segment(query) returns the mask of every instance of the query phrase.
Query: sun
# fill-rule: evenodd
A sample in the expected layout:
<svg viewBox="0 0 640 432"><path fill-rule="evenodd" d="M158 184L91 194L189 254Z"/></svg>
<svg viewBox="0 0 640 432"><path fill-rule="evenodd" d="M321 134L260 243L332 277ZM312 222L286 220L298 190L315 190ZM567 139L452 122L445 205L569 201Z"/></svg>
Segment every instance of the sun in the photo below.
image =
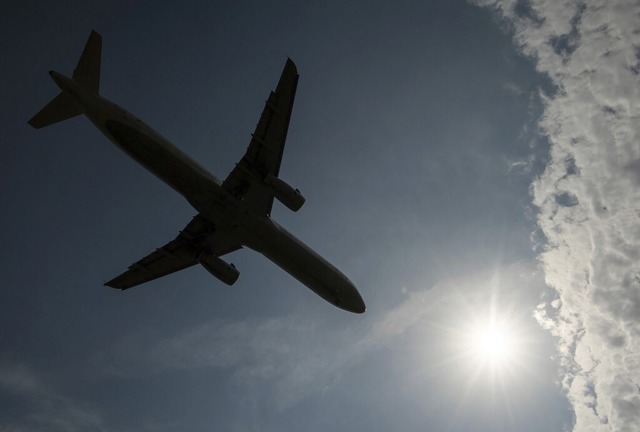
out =
<svg viewBox="0 0 640 432"><path fill-rule="evenodd" d="M511 374L516 372L523 362L525 355L525 335L520 324L516 318L508 314L500 314L493 311L489 313L477 314L466 322L464 327L459 328L456 342L458 358L466 364L467 370L474 376L479 377L484 376L505 378Z"/></svg>
<svg viewBox="0 0 640 432"><path fill-rule="evenodd" d="M476 324L470 332L468 336L468 348L472 357L478 362L486 364L494 367L509 364L513 359L517 350L517 341L514 336L510 331L507 325L493 321L485 324Z"/></svg>

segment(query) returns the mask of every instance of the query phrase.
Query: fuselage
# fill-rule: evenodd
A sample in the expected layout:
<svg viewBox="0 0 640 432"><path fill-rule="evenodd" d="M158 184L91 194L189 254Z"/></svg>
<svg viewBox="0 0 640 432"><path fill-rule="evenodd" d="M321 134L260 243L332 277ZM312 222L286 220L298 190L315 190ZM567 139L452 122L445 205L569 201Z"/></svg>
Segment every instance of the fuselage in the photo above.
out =
<svg viewBox="0 0 640 432"><path fill-rule="evenodd" d="M114 103L99 95L88 92L73 80L55 72L51 72L51 76L64 93L69 95L75 103L106 137L135 160L182 195L198 212L218 227L237 237L242 244L264 255L326 300L345 310L360 313L365 311L364 302L352 282L341 272L310 248L266 215L257 214L232 195L223 189L221 181L150 127L136 117Z"/></svg>

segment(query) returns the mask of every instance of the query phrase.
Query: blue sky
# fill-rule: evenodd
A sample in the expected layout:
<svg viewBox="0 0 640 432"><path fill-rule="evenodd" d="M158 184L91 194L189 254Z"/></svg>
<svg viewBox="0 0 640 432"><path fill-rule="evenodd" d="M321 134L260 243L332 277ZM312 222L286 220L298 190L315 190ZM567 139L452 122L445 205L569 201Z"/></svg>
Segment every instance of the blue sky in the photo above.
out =
<svg viewBox="0 0 640 432"><path fill-rule="evenodd" d="M544 431L637 430L640 410L637 194L639 149L638 142L638 2L473 1L387 2L142 2L27 2L6 7L1 17L0 192L3 283L0 292L0 429L9 431L348 430ZM25 122L58 92L46 72L52 69L70 75L92 28L103 35L101 94L134 113L222 179L243 155L269 91L274 88L287 56L297 63L300 79L280 177L303 192L308 201L297 214L275 203L273 217L337 266L356 284L369 308L361 317L332 307L259 254L246 249L226 256L242 273L237 283L229 288L196 267L122 293L101 285L132 263L173 238L195 213L185 200L113 146L83 117L35 131ZM507 348L487 356L486 328L502 330Z"/></svg>

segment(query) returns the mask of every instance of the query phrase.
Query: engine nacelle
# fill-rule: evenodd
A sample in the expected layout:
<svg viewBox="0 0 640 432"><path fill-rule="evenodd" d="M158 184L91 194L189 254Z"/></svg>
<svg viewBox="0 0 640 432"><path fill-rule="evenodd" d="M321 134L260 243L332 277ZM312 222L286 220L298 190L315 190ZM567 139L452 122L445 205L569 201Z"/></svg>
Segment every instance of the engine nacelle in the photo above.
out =
<svg viewBox="0 0 640 432"><path fill-rule="evenodd" d="M289 209L295 212L301 208L305 201L305 199L298 189L295 189L280 179L270 174L264 179L264 184L272 189L276 198Z"/></svg>
<svg viewBox="0 0 640 432"><path fill-rule="evenodd" d="M234 265L226 262L215 255L203 252L198 257L198 261L207 271L227 285L233 285L239 277L239 272Z"/></svg>

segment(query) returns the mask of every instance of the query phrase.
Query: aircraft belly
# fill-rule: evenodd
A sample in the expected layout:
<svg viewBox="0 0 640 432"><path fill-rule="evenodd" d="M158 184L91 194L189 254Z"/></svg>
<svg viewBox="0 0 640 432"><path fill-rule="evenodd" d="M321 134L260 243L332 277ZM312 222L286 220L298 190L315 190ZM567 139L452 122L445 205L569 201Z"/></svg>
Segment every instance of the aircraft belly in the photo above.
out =
<svg viewBox="0 0 640 432"><path fill-rule="evenodd" d="M215 189L219 189L220 182L203 168L159 135L147 133L141 129L117 120L106 120L105 127L116 144L130 156L178 192L191 201L190 198L208 193L213 195Z"/></svg>

